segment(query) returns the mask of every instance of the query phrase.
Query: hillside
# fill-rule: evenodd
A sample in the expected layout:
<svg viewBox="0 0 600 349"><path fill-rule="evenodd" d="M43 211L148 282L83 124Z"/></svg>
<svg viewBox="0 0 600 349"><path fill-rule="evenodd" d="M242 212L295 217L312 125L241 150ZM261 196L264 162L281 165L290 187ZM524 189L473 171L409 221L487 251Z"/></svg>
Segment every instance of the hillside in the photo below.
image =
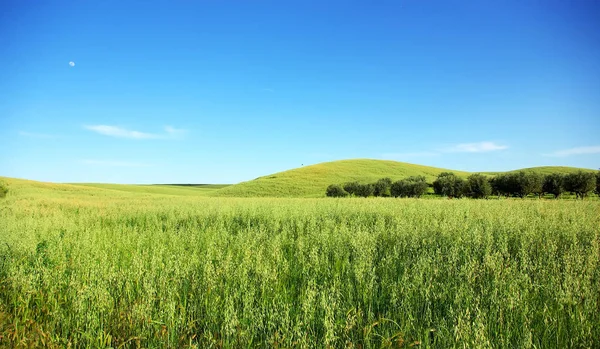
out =
<svg viewBox="0 0 600 349"><path fill-rule="evenodd" d="M221 185L217 184L213 185L174 185L170 184L158 185L134 185L114 184L92 183L76 183L71 185L84 187L104 189L133 193L156 194L182 196L205 196L221 188L227 187L227 185Z"/></svg>
<svg viewBox="0 0 600 349"><path fill-rule="evenodd" d="M147 195L231 197L323 197L328 184L342 184L350 181L373 182L383 177L389 177L395 180L421 175L426 177L429 183L433 182L439 173L449 171L466 178L470 172L459 171L393 161L365 159L353 159L328 162L302 167L265 176L252 180L233 185L183 185L179 184L141 185L108 184L94 183L61 184L41 182L12 178L0 177L0 180L7 182L13 191L49 196L87 195L91 196L138 195ZM557 173L571 173L579 170L590 171L594 170L581 168L554 166L545 166L521 169L525 171L534 171L542 174ZM490 176L496 175L503 172L481 172Z"/></svg>
<svg viewBox="0 0 600 349"><path fill-rule="evenodd" d="M511 173L520 171L541 173L539 174L545 175L553 173L559 173L566 174L573 173L578 171L595 172L595 170L591 169L580 168L563 166L542 166L538 167L525 168L511 171L509 171L503 173ZM490 175L495 175L499 174L504 172L484 172L482 173Z"/></svg>
<svg viewBox="0 0 600 349"><path fill-rule="evenodd" d="M469 172L459 171L406 163L393 161L366 159L352 159L329 162L298 168L261 177L250 181L244 182L221 189L210 194L212 196L255 197L253 196L284 197L294 196L305 197L316 197L323 196L328 185L336 183L340 184L351 181L368 182L373 182L383 177L389 177L393 180L402 179L409 176L425 176L430 184L441 172L450 171L462 177L469 176ZM526 171L533 171L545 174L557 172L562 173L571 173L579 170L588 171L594 170L569 167L554 167L547 166L522 169ZM484 172L488 175L494 175L502 172Z"/></svg>
<svg viewBox="0 0 600 349"><path fill-rule="evenodd" d="M440 172L451 171L462 176L468 176L467 172L457 171L393 161L365 159L353 159L328 162L298 168L265 176L249 181L230 186L214 192L214 196L241 196L245 197L260 196L269 196L282 197L291 196L314 197L323 196L328 185L335 183L339 184L355 180L361 182L373 182L383 177L389 177L396 180L411 176L424 175L430 183Z"/></svg>

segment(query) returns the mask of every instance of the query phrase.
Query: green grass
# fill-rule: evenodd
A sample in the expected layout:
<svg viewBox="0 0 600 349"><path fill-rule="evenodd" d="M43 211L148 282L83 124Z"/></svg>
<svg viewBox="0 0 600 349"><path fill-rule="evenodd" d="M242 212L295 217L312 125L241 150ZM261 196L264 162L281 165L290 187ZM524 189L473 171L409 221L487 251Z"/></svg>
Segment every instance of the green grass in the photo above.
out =
<svg viewBox="0 0 600 349"><path fill-rule="evenodd" d="M112 184L90 183L77 183L72 185L87 187L121 191L135 193L137 193L171 195L182 196L204 196L208 195L214 191L215 191L228 186L226 185L168 185L170 184L162 185L134 185Z"/></svg>
<svg viewBox="0 0 600 349"><path fill-rule="evenodd" d="M213 198L156 194L74 185L60 185L5 178L11 192L0 203L0 347L113 348L219 348L289 347L310 348L361 348L406 347L417 344L422 348L592 348L600 346L600 200L482 200L239 198Z"/></svg>

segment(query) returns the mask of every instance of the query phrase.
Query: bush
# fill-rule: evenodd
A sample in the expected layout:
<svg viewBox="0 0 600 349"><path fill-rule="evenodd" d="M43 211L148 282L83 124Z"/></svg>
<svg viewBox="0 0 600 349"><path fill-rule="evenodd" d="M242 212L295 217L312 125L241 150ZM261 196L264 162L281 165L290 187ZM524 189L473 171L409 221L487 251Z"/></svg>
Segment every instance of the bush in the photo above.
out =
<svg viewBox="0 0 600 349"><path fill-rule="evenodd" d="M378 197L389 197L391 194L391 190L392 180L389 178L382 178L377 181L374 185L374 195Z"/></svg>
<svg viewBox="0 0 600 349"><path fill-rule="evenodd" d="M407 197L409 192L408 187L409 185L406 180L399 180L393 183L392 184L390 190L392 196L395 197Z"/></svg>
<svg viewBox="0 0 600 349"><path fill-rule="evenodd" d="M475 198L486 198L492 193L492 189L487 177L483 175L479 174L473 174L468 177L464 187L465 189L465 193L468 197Z"/></svg>
<svg viewBox="0 0 600 349"><path fill-rule="evenodd" d="M406 179L397 181L392 184L391 189L391 195L395 197L419 197L426 193L428 186L426 180L424 176L414 176Z"/></svg>
<svg viewBox="0 0 600 349"><path fill-rule="evenodd" d="M595 189L596 194L600 196L600 171L596 173L596 191Z"/></svg>
<svg viewBox="0 0 600 349"><path fill-rule="evenodd" d="M513 184L512 178L506 174L502 174L504 175L499 175L494 177L489 180L492 192L493 195L497 195L498 197L503 196L507 197L511 195L514 189L510 186Z"/></svg>
<svg viewBox="0 0 600 349"><path fill-rule="evenodd" d="M434 192L438 195L445 196L451 198L455 197L459 198L463 195L464 185L464 180L451 172L442 172L433 183Z"/></svg>
<svg viewBox="0 0 600 349"><path fill-rule="evenodd" d="M543 186L543 191L552 194L556 199L565 191L564 184L564 175L558 173L554 173L545 176Z"/></svg>
<svg viewBox="0 0 600 349"><path fill-rule="evenodd" d="M326 195L329 197L343 197L348 196L348 194L341 186L336 184L331 184L333 185L329 185L326 191Z"/></svg>
<svg viewBox="0 0 600 349"><path fill-rule="evenodd" d="M596 189L597 185L595 173L579 171L578 172L569 174L565 177L564 186L565 184L565 190L576 194L576 197L582 199L586 196L591 192Z"/></svg>
<svg viewBox="0 0 600 349"><path fill-rule="evenodd" d="M357 195L358 188L360 185L361 184L355 181L353 182L344 183L343 188L349 195Z"/></svg>
<svg viewBox="0 0 600 349"><path fill-rule="evenodd" d="M0 198L4 198L8 192L8 187L6 183L0 181Z"/></svg>
<svg viewBox="0 0 600 349"><path fill-rule="evenodd" d="M364 197L368 197L373 195L374 193L374 185L372 184L359 184L356 189L355 195L357 196Z"/></svg>
<svg viewBox="0 0 600 349"><path fill-rule="evenodd" d="M513 174L509 174L508 186L513 195L524 198L533 193L540 195L542 191L543 187L543 182L540 175L536 173L532 172L519 171L519 172Z"/></svg>

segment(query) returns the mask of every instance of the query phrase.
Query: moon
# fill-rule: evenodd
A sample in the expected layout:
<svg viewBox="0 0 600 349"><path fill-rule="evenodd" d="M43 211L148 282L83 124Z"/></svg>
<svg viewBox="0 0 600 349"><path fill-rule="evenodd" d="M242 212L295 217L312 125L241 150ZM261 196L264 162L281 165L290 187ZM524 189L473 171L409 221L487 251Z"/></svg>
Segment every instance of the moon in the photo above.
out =
<svg viewBox="0 0 600 349"><path fill-rule="evenodd" d="M75 66L75 62L71 61L69 62L69 66L74 67Z"/></svg>

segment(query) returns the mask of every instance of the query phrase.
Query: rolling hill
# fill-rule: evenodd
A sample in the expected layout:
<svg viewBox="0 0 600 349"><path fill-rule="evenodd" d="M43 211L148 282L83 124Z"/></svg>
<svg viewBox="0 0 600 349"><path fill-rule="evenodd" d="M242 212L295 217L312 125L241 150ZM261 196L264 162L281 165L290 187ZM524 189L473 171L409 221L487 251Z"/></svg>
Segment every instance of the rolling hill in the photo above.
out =
<svg viewBox="0 0 600 349"><path fill-rule="evenodd" d="M393 161L366 159L351 159L315 164L260 177L252 180L233 185L190 185L172 184L150 185L135 185L88 183L66 184L50 183L2 177L0 179L8 183L10 187L22 193L36 193L40 195L68 195L75 192L79 195L103 196L126 195L151 195L219 197L323 197L328 184L342 184L349 181L372 182L384 177L389 177L395 180L422 175L431 183L441 172L450 171L465 178L472 173ZM596 170L570 167L553 167L545 166L521 169L525 171L534 171L542 174L555 173L570 173L580 170L592 172ZM481 172L487 175L492 176L503 172Z"/></svg>
<svg viewBox="0 0 600 349"><path fill-rule="evenodd" d="M442 172L449 171L463 177L469 176L469 172L459 171L386 160L360 159L352 159L321 163L314 165L302 167L265 176L249 181L230 186L211 193L210 196L252 197L258 196L275 197L318 197L323 196L328 185L333 184L340 184L351 181L368 182L373 182L383 177L389 177L393 180L402 179L409 176L425 176L430 184ZM563 173L571 173L579 170L590 171L594 170L569 167L536 167L524 169L526 171L535 171L544 174L556 172ZM501 172L487 172L488 175L494 175Z"/></svg>
<svg viewBox="0 0 600 349"><path fill-rule="evenodd" d="M298 168L261 177L250 181L244 182L221 189L212 194L216 196L241 196L245 197L266 196L284 197L289 196L312 197L323 196L328 185L335 183L339 184L355 180L361 182L373 182L383 177L389 177L396 180L411 176L424 175L430 183L442 172L450 171L462 176L469 176L467 172L458 171L393 161L365 159L352 159L321 163Z"/></svg>

